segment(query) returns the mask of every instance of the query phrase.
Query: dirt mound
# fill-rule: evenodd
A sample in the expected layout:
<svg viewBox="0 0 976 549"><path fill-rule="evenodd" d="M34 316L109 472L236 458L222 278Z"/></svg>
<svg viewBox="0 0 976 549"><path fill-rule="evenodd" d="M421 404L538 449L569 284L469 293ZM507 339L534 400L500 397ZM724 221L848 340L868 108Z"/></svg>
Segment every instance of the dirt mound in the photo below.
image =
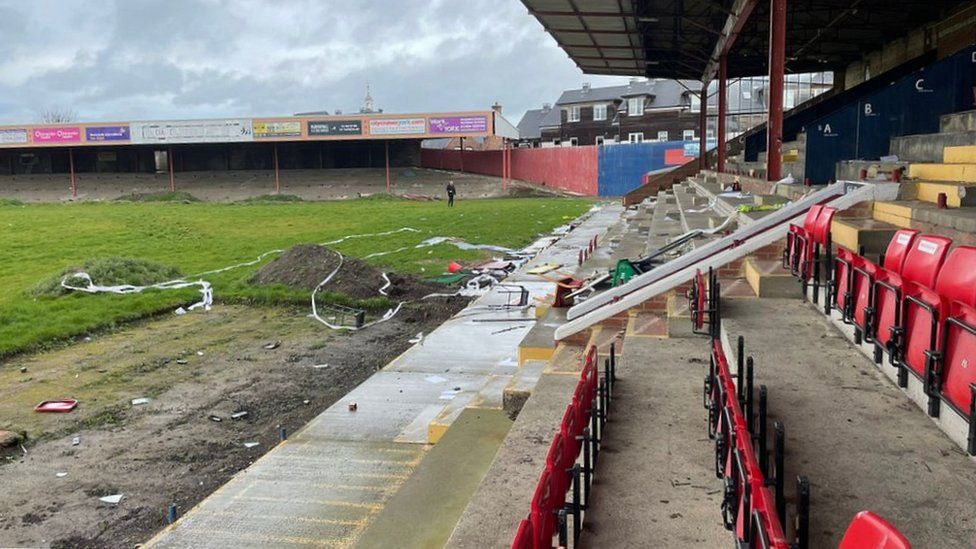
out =
<svg viewBox="0 0 976 549"><path fill-rule="evenodd" d="M337 252L326 247L312 244L301 244L288 249L277 258L257 271L250 282L258 284L279 284L311 291L338 266L340 257ZM379 269L359 259L345 256L341 267L334 277L323 287L323 291L342 294L357 299L381 297L379 291L386 283ZM393 300L411 300L436 292L451 292L442 286L428 283L414 277L390 273L389 277L391 284L387 291L388 297Z"/></svg>

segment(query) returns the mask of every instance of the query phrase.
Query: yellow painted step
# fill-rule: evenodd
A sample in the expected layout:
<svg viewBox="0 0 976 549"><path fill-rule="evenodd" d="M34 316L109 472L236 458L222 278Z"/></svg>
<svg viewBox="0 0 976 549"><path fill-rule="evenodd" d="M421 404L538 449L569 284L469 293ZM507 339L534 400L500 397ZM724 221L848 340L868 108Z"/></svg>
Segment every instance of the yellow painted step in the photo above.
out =
<svg viewBox="0 0 976 549"><path fill-rule="evenodd" d="M899 227L886 222L875 219L851 218L841 218L835 217L832 222L831 229L832 244L856 251L863 247L867 253L876 253L884 251L893 234Z"/></svg>
<svg viewBox="0 0 976 549"><path fill-rule="evenodd" d="M903 228L911 228L912 208L901 203L877 201L874 204L872 217L876 220L885 222Z"/></svg>
<svg viewBox="0 0 976 549"><path fill-rule="evenodd" d="M943 181L966 182L976 183L976 163L966 163L962 164L911 164L909 167L909 177L922 180L931 181Z"/></svg>
<svg viewBox="0 0 976 549"><path fill-rule="evenodd" d="M976 145L970 145L966 146L952 146L944 148L944 152L943 159L945 163L958 163L971 164L976 163Z"/></svg>
<svg viewBox="0 0 976 549"><path fill-rule="evenodd" d="M800 297L799 283L787 270L783 269L780 261L772 260L760 260L754 257L747 257L744 262L745 278L755 294L760 297L773 297L777 298Z"/></svg>
<svg viewBox="0 0 976 549"><path fill-rule="evenodd" d="M938 196L941 192L946 194L948 207L953 208L957 208L966 205L972 205L973 198L976 198L976 187L944 182L921 182L916 185L917 191L917 200L933 203L934 204L938 202Z"/></svg>

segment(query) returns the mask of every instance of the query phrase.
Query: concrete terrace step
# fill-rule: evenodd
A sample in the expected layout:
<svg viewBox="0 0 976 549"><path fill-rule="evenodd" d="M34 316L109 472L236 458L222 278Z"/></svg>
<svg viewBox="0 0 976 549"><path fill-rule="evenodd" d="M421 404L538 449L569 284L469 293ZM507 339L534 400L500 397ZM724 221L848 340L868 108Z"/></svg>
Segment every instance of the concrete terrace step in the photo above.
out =
<svg viewBox="0 0 976 549"><path fill-rule="evenodd" d="M891 223L868 218L847 218L835 217L832 222L831 229L831 237L834 245L843 247L853 251L859 251L863 245L865 253L869 255L875 255L884 252L893 234L901 227Z"/></svg>
<svg viewBox="0 0 976 549"><path fill-rule="evenodd" d="M874 203L873 216L875 220L882 221L895 225L901 228L918 228L929 231L938 232L947 229L958 231L964 233L976 233L976 208L958 208L941 210L931 203L914 200L905 201L878 201ZM927 225L919 227L919 223Z"/></svg>
<svg viewBox="0 0 976 549"><path fill-rule="evenodd" d="M746 257L744 264L745 277L753 291L759 298L798 298L802 297L800 284L792 274L783 268L781 261L771 260L761 260L754 257Z"/></svg>
<svg viewBox="0 0 976 549"><path fill-rule="evenodd" d="M976 185L966 185L948 182L918 182L916 185L916 199L935 204L938 202L938 196L943 193L946 195L948 207L955 208L963 206L972 206L976 205Z"/></svg>
<svg viewBox="0 0 976 549"><path fill-rule="evenodd" d="M890 142L890 154L898 156L900 160L919 162L930 162L935 163L943 161L945 147L976 144L976 129L967 131L951 131L943 133L906 135L892 138Z"/></svg>
<svg viewBox="0 0 976 549"><path fill-rule="evenodd" d="M604 448L597 461L593 489L580 546L588 548L635 547L722 547L730 544L733 535L721 525L721 481L714 476L714 446L707 438L704 419L706 414L701 405L701 384L708 367L708 346L706 338L647 339L628 340L626 352L619 362L610 418L603 440Z"/></svg>
<svg viewBox="0 0 976 549"><path fill-rule="evenodd" d="M976 164L972 163L966 164L922 163L915 163L910 165L908 176L916 179L930 181L946 181L957 182L976 183Z"/></svg>
<svg viewBox="0 0 976 549"><path fill-rule="evenodd" d="M971 131L976 131L976 109L943 115L940 118L940 132L946 132Z"/></svg>
<svg viewBox="0 0 976 549"><path fill-rule="evenodd" d="M952 146L944 148L944 154L943 161L946 163L976 163L976 145L970 145L966 146Z"/></svg>
<svg viewBox="0 0 976 549"><path fill-rule="evenodd" d="M811 485L811 547L837 547L850 520L861 510L871 509L896 525L915 547L971 547L976 528L976 463L966 455L920 410L823 316L808 304L799 301L762 299L729 302L722 321L727 343L744 335L746 355L755 358L755 386L768 386L768 420L785 422L787 499L793 497L793 481L799 473L809 477Z"/></svg>

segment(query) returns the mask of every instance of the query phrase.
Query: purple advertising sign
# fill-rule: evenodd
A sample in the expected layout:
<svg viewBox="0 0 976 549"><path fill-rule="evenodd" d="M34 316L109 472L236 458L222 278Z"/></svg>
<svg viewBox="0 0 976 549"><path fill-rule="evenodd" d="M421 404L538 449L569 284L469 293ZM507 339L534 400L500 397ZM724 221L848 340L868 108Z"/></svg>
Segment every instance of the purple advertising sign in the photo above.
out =
<svg viewBox="0 0 976 549"><path fill-rule="evenodd" d="M86 128L86 141L92 142L113 141L130 141L130 131L129 126L104 126L102 127L90 127Z"/></svg>
<svg viewBox="0 0 976 549"><path fill-rule="evenodd" d="M488 128L488 122L486 116L480 116L458 117L433 117L429 118L429 133L434 134L485 133Z"/></svg>

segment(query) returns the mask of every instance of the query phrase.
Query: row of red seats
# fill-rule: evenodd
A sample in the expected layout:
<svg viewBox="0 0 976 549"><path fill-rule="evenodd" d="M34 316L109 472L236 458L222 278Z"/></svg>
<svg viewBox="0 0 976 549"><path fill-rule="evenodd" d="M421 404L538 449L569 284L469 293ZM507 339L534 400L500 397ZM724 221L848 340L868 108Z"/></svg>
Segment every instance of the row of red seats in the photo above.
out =
<svg viewBox="0 0 976 549"><path fill-rule="evenodd" d="M705 382L706 405L709 411L709 435L716 440L716 474L725 480L727 490L722 508L726 526L736 533L737 546L756 548L773 547L807 549L809 542L809 484L803 476L797 479L796 542L791 544L787 542L782 525L785 518L785 500L782 474L785 436L781 425L777 421L773 492L768 489L765 413L766 403L766 387L760 386L759 436L753 436L753 384L752 359L745 360L743 337L738 339L737 374L733 375L721 344L721 334L717 329L712 332L712 350L709 376ZM839 549L910 549L910 544L896 528L873 512L863 510L854 517L839 545ZM829 258L829 226L835 211L818 208L812 220L825 216L818 228L811 232L793 229L795 250L809 266L820 251L810 248L821 245ZM708 323L716 327L720 325L719 287L715 276L710 272L707 289L700 272L693 282L693 291L689 294L692 309L704 310L703 291L709 294ZM700 328L703 320L693 317L693 327ZM791 264L802 268L800 261L792 261L793 257L788 249ZM752 444L758 442L758 460L757 450Z"/></svg>
<svg viewBox="0 0 976 549"><path fill-rule="evenodd" d="M840 248L834 261L833 280L833 307L841 311L845 322L854 323L856 339L875 343L875 361L880 363L884 353L888 353L890 363L899 369L899 386L906 387L909 373L920 379L929 398L929 414L938 417L942 401L970 423L969 454L976 455L976 369L969 367L971 359L976 356L976 247L960 246L953 248L950 238L904 229L896 232L879 264L849 250Z"/></svg>
<svg viewBox="0 0 976 549"><path fill-rule="evenodd" d="M759 462L753 443L752 418L746 418L739 399L739 393L719 338L713 339L709 380L706 385L710 435L716 440L716 474L725 480L726 490L723 512L726 527L734 531L739 546L788 549L792 546L784 534L774 495L769 489L764 468Z"/></svg>
<svg viewBox="0 0 976 549"><path fill-rule="evenodd" d="M564 545L567 534L565 520L570 514L573 518L574 540L578 538L581 526L581 511L585 506L580 500L580 491L585 489L588 500L589 480L598 450L600 428L605 425L607 396L609 397L613 376L609 358L605 379L600 381L597 349L592 345L586 353L582 370L571 401L562 418L559 431L553 438L546 459L546 463L530 504L529 517L521 521L512 544L513 549L552 549L554 536L559 535L560 545ZM573 495L571 503L567 505L567 494L572 489ZM576 464L582 452L583 466Z"/></svg>

